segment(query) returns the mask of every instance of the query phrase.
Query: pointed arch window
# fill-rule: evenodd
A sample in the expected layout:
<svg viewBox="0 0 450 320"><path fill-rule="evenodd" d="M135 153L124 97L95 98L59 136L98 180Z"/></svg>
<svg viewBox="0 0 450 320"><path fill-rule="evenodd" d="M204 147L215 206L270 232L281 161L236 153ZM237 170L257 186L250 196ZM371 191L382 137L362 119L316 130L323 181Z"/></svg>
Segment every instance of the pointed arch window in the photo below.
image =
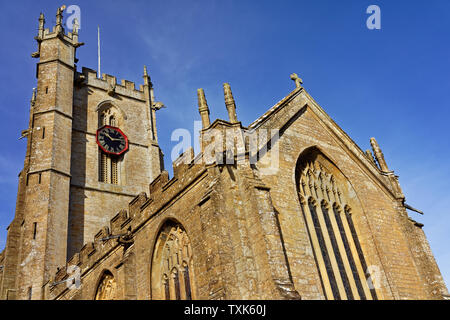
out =
<svg viewBox="0 0 450 320"><path fill-rule="evenodd" d="M194 298L192 267L192 255L190 241L185 231L181 225L173 222L167 222L160 231L153 254L152 267L152 299L180 300L189 300Z"/></svg>
<svg viewBox="0 0 450 320"><path fill-rule="evenodd" d="M323 289L327 299L377 299L376 292L370 286L365 274L367 267L363 253L351 215L351 208L347 201L348 195L342 190L348 190L343 185L345 177L339 175L329 160L318 151L314 150L303 155L298 164L296 175L297 179L297 187L303 215L305 219ZM335 172L339 177L339 183Z"/></svg>
<svg viewBox="0 0 450 320"><path fill-rule="evenodd" d="M112 300L116 299L116 283L115 279L113 275L110 271L105 271L102 275L96 291L95 298L93 299L98 300Z"/></svg>

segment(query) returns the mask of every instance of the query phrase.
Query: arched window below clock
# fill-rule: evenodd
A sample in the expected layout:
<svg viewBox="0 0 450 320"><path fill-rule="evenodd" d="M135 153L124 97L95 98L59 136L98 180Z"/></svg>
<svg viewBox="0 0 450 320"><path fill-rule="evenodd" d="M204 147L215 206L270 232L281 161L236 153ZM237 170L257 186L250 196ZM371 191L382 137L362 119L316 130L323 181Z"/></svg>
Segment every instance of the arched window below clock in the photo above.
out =
<svg viewBox="0 0 450 320"><path fill-rule="evenodd" d="M112 137L106 132L105 134L107 138L97 135L97 138L104 139L96 142L99 143L99 181L102 182L112 184L121 184L121 168L123 164L124 158L123 154L118 155L107 151L120 151L120 149L124 147L124 144L120 144L120 135ZM108 107L104 107L99 110L99 115L98 128L101 128L105 126L110 126L118 129L123 122L120 112L118 112L115 107L109 106ZM114 145L108 145L108 143L112 143ZM118 149L112 149L117 147ZM113 133L116 134L115 130Z"/></svg>

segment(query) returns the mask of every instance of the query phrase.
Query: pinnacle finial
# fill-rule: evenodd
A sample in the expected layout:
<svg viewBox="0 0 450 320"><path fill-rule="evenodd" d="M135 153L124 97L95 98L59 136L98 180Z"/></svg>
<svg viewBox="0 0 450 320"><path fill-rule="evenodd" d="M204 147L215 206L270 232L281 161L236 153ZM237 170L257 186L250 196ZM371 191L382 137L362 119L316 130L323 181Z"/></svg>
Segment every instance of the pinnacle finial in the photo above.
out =
<svg viewBox="0 0 450 320"><path fill-rule="evenodd" d="M74 18L73 23L73 27L72 32L74 35L78 35L79 27L80 27L79 22L77 18Z"/></svg>
<svg viewBox="0 0 450 320"><path fill-rule="evenodd" d="M199 88L198 90L197 88L198 102L199 111L203 111L205 109L209 109L207 103L204 91L202 88Z"/></svg>
<svg viewBox="0 0 450 320"><path fill-rule="evenodd" d="M231 123L236 123L238 122L236 112L236 106L234 98L229 83L225 83L223 84L225 103L229 115L229 119Z"/></svg>
<svg viewBox="0 0 450 320"><path fill-rule="evenodd" d="M148 72L146 65L144 65L144 73L143 71L144 85L150 86L148 87L152 88L153 86L153 84L152 83L149 75Z"/></svg>
<svg viewBox="0 0 450 320"><path fill-rule="evenodd" d="M384 156L375 138L372 137L370 140L371 145L374 153L374 155L378 163L381 170L381 171L385 172L389 172L389 169L386 162L384 158Z"/></svg>
<svg viewBox="0 0 450 320"><path fill-rule="evenodd" d="M207 128L210 124L210 120L209 115L210 112L207 103L204 91L202 88L198 88L200 89L197 89L198 101L198 107L202 120L202 126L203 128Z"/></svg>
<svg viewBox="0 0 450 320"><path fill-rule="evenodd" d="M293 80L294 81L297 88L301 88L303 83L303 80L300 78L299 77L296 73L292 73L290 76L291 80Z"/></svg>
<svg viewBox="0 0 450 320"><path fill-rule="evenodd" d="M33 106L35 105L36 97L36 88L33 88L32 96L31 101L31 105Z"/></svg>
<svg viewBox="0 0 450 320"><path fill-rule="evenodd" d="M148 77L148 74L146 65L144 65L144 76L147 77Z"/></svg>
<svg viewBox="0 0 450 320"><path fill-rule="evenodd" d="M62 6L57 9L56 20L56 24L58 25L62 25L63 14L62 16L62 14L66 7L64 4L63 6Z"/></svg>
<svg viewBox="0 0 450 320"><path fill-rule="evenodd" d="M38 37L42 39L44 34L44 31L45 19L44 15L41 11L39 18L38 36Z"/></svg>
<svg viewBox="0 0 450 320"><path fill-rule="evenodd" d="M62 32L63 29L62 26L63 17L62 13L66 8L65 4L57 9L56 18L56 24L57 32Z"/></svg>
<svg viewBox="0 0 450 320"><path fill-rule="evenodd" d="M366 155L371 162L375 164L375 161L372 153L370 149L368 149L365 151Z"/></svg>
<svg viewBox="0 0 450 320"><path fill-rule="evenodd" d="M231 88L228 82L223 84L224 91L224 95L226 104L228 104L235 103L234 98L232 94Z"/></svg>

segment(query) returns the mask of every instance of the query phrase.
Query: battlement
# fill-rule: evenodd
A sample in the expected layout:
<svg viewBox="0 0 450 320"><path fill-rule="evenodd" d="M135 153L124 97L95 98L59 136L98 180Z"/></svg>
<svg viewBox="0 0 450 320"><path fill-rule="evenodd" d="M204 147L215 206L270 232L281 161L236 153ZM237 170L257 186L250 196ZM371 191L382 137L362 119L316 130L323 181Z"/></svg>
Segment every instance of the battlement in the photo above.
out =
<svg viewBox="0 0 450 320"><path fill-rule="evenodd" d="M57 9L56 18L56 25L51 28L45 28L45 18L42 12L39 17L38 34L35 39L38 43L38 48L36 52L33 52L31 56L34 58L39 58L41 55L41 45L44 40L59 39L66 42L71 45L75 48L75 49L85 44L78 41L78 36L79 24L77 20L78 19L74 19L72 32L66 32L63 26L63 16L62 14L65 9L65 5Z"/></svg>
<svg viewBox="0 0 450 320"><path fill-rule="evenodd" d="M76 33L71 32L65 33L61 33L58 31L56 26L54 26L50 31L50 27L43 30L43 37L37 39L41 41L49 39L59 36L59 35L63 37L63 39L69 42L73 43L77 43L78 39L78 35L76 31ZM76 42L73 41L76 40Z"/></svg>
<svg viewBox="0 0 450 320"><path fill-rule="evenodd" d="M143 192L141 193L129 203L129 209L128 207L129 216L132 220L134 217L138 217L141 212L141 208L144 203L148 200L147 195L145 192Z"/></svg>
<svg viewBox="0 0 450 320"><path fill-rule="evenodd" d="M193 149L188 149L173 163L175 175L171 180L167 171L163 171L149 186L149 194L142 192L129 202L127 209L120 210L110 221L109 226L105 226L96 233L92 242L86 243L79 252L74 254L65 265L60 267L48 284L50 292L53 296L57 296L68 287L62 283L72 276L73 268L70 266L75 266L79 268L82 275L92 268L100 261L111 253L122 248L118 240L130 230L132 235L144 224L160 211L169 203L192 184L197 181L207 173L206 166L200 163L196 164L195 162Z"/></svg>
<svg viewBox="0 0 450 320"><path fill-rule="evenodd" d="M144 86L139 84L139 90L136 89L136 85L134 82L127 80L121 80L119 85L116 77L108 74L102 74L102 78L97 78L97 71L89 68L83 67L82 72L78 75L83 75L84 79L82 84L104 90L108 92L108 94L113 96L115 95L124 96L143 101L145 101Z"/></svg>
<svg viewBox="0 0 450 320"><path fill-rule="evenodd" d="M131 222L131 218L129 217L127 209L123 209L110 220L110 229L113 235L114 234L120 234L124 229L127 224Z"/></svg>
<svg viewBox="0 0 450 320"><path fill-rule="evenodd" d="M59 269L49 283L48 289L51 297L55 298L60 296L68 288L66 284L73 276L74 265L78 268L82 278L103 261L114 255L121 255L125 253L126 247L121 240L130 234L132 239L137 232L160 214L183 194L201 182L206 186L210 186L215 170L211 170L217 163L206 165L202 159L204 153L200 153L195 156L193 148L189 148L172 163L174 175L171 179L167 171L163 171L148 185L148 193L142 192L129 202L128 208L118 211L114 217L110 219L109 226L105 226L96 233L92 242L86 243L79 252L73 255L66 264ZM200 203L206 198L202 195ZM240 122L233 125L240 127Z"/></svg>
<svg viewBox="0 0 450 320"><path fill-rule="evenodd" d="M80 86L85 85L104 90L111 96L124 96L146 102L146 96L144 93L144 85L139 85L139 90L134 82L127 80L122 80L118 83L117 78L111 75L103 74L101 78L97 78L97 71L83 67L81 73L77 73L75 82L76 86ZM63 6L58 8L56 16L56 25L51 28L45 28L45 18L43 14L40 15L39 20L38 34L35 38L38 43L38 50L32 54L32 57L37 58L41 57L41 45L43 41L55 38L57 38L67 42L72 45L75 49L84 44L85 43L78 42L78 23L75 18L72 32L66 33L63 26L62 14L66 6ZM143 74L146 76L145 80L149 79L146 68ZM75 63L78 61L75 58Z"/></svg>
<svg viewBox="0 0 450 320"><path fill-rule="evenodd" d="M189 166L193 163L194 159L194 151L192 147L190 147L190 148L180 155L173 163L173 168L174 176L176 177L180 176L181 172L187 170Z"/></svg>

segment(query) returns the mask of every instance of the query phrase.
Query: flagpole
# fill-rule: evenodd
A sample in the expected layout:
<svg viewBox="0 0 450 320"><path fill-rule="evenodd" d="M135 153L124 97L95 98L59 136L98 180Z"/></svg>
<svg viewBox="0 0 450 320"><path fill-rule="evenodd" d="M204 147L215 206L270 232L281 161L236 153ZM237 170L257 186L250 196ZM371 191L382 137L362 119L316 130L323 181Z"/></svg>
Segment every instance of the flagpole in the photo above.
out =
<svg viewBox="0 0 450 320"><path fill-rule="evenodd" d="M98 25L98 78L101 78L101 68L100 47L100 29Z"/></svg>

